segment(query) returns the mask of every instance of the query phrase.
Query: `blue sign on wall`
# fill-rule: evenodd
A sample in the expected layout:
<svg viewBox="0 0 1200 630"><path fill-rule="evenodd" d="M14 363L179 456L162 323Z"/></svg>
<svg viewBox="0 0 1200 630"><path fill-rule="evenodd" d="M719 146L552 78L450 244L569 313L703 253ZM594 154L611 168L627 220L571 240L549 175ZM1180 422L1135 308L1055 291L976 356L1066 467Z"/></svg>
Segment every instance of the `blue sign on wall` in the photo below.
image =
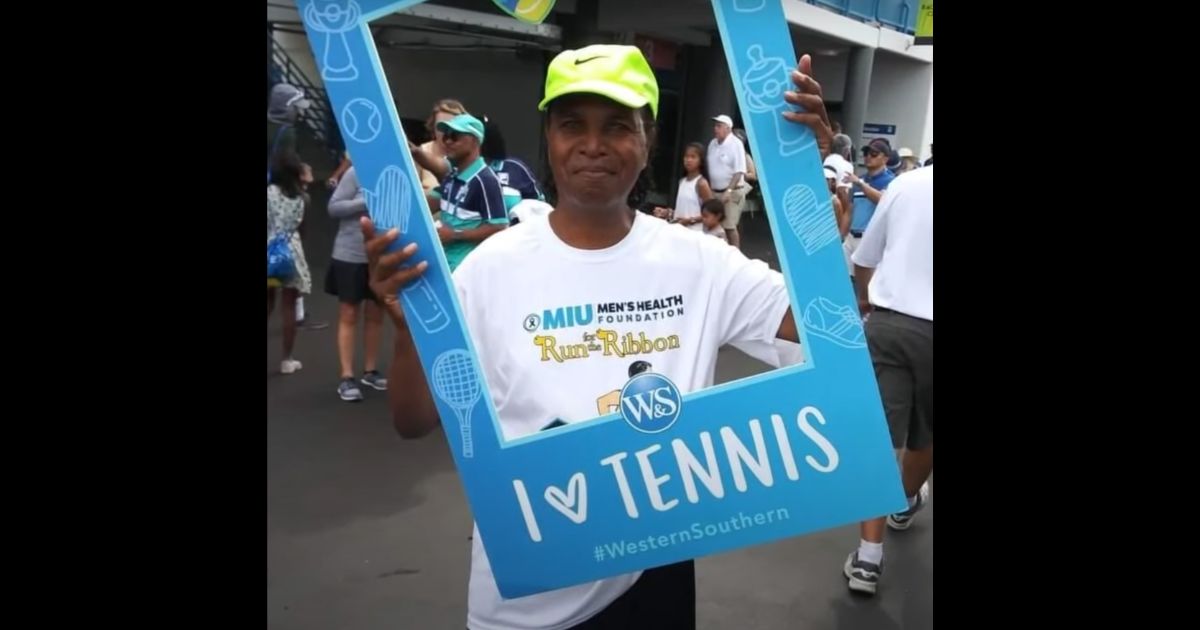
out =
<svg viewBox="0 0 1200 630"><path fill-rule="evenodd" d="M684 392L660 374L638 373L622 390L614 413L516 440L503 438L463 316L368 25L370 21L416 4L416 0L298 0L298 5L336 115L366 194L370 214L380 229L399 228L403 241L419 243L418 258L431 264L421 279L401 291L401 300L501 594L512 598L837 526L905 509L906 505L821 166L813 133L782 118L797 58L779 0L713 0L713 5L759 173L759 180L801 336L802 364L700 391Z"/></svg>

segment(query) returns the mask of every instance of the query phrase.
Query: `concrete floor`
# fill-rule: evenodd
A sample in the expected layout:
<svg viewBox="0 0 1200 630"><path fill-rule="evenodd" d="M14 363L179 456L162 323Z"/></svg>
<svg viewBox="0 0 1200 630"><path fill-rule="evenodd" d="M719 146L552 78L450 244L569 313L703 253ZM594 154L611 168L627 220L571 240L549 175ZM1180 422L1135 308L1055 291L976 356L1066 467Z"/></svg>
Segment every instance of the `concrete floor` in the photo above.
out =
<svg viewBox="0 0 1200 630"><path fill-rule="evenodd" d="M402 441L391 428L384 393L370 391L364 404L343 404L335 394L338 372L335 329L299 332L296 353L305 369L287 378L279 374L280 336L278 318L268 325L268 628L293 630L458 629L464 628L472 517L441 433L419 441ZM889 533L880 594L871 599L850 595L841 574L843 561L858 542L857 527L852 526L697 560L697 612L699 629L919 630L932 628L933 503L907 533ZM328 226L317 219L307 250L317 292L307 300L311 316L334 322L337 302L320 292L329 244ZM775 265L767 224L761 212L756 219L744 218L746 251ZM717 378L721 382L763 370L763 366L735 350L726 349L718 362ZM390 348L391 333L385 333L384 348Z"/></svg>

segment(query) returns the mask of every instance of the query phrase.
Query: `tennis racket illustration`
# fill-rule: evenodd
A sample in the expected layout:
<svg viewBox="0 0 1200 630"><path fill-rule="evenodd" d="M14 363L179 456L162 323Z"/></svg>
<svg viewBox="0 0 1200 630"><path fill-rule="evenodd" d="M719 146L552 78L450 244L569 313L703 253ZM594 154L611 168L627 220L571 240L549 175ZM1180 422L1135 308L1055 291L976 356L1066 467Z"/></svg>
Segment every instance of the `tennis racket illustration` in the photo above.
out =
<svg viewBox="0 0 1200 630"><path fill-rule="evenodd" d="M454 349L443 353L435 359L432 370L432 386L436 396L453 408L458 417L462 442L462 453L464 458L473 458L473 444L471 430L471 413L482 394L481 385L476 373L469 353L462 349Z"/></svg>
<svg viewBox="0 0 1200 630"><path fill-rule="evenodd" d="M784 213L789 226L802 245L806 253L810 255L822 248L840 239L835 218L832 211L832 201L828 200L824 203L819 202L812 188L804 185L794 185L785 192L783 202Z"/></svg>

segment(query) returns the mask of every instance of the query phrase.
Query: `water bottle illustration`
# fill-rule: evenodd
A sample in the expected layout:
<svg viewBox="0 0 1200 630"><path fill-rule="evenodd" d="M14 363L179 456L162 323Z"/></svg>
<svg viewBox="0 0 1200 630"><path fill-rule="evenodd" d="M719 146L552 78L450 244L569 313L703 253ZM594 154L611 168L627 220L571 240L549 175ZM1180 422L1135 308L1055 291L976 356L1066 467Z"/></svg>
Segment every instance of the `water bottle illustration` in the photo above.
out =
<svg viewBox="0 0 1200 630"><path fill-rule="evenodd" d="M800 152L815 144L815 139L805 127L791 122L783 118L782 113L790 110L783 94L789 89L791 80L788 68L783 59L777 58L764 59L762 47L756 44L748 49L747 54L754 65L743 75L742 83L750 111L756 113L770 113L775 126L780 155L786 157Z"/></svg>
<svg viewBox="0 0 1200 630"><path fill-rule="evenodd" d="M422 276L401 291L401 296L410 314L426 333L433 334L445 329L450 323L449 315L426 277Z"/></svg>

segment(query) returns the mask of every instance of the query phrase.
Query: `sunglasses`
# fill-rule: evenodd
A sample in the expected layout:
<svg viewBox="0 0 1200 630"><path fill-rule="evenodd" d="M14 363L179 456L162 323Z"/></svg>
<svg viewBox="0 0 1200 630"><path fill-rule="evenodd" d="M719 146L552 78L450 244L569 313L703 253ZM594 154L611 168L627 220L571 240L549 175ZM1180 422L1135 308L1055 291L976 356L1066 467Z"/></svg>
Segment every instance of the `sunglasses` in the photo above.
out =
<svg viewBox="0 0 1200 630"><path fill-rule="evenodd" d="M454 131L444 131L443 134L443 143L454 143L458 141L464 134L460 132Z"/></svg>
<svg viewBox="0 0 1200 630"><path fill-rule="evenodd" d="M880 151L866 149L865 148L863 152L864 156L873 158L881 156L882 154Z"/></svg>

